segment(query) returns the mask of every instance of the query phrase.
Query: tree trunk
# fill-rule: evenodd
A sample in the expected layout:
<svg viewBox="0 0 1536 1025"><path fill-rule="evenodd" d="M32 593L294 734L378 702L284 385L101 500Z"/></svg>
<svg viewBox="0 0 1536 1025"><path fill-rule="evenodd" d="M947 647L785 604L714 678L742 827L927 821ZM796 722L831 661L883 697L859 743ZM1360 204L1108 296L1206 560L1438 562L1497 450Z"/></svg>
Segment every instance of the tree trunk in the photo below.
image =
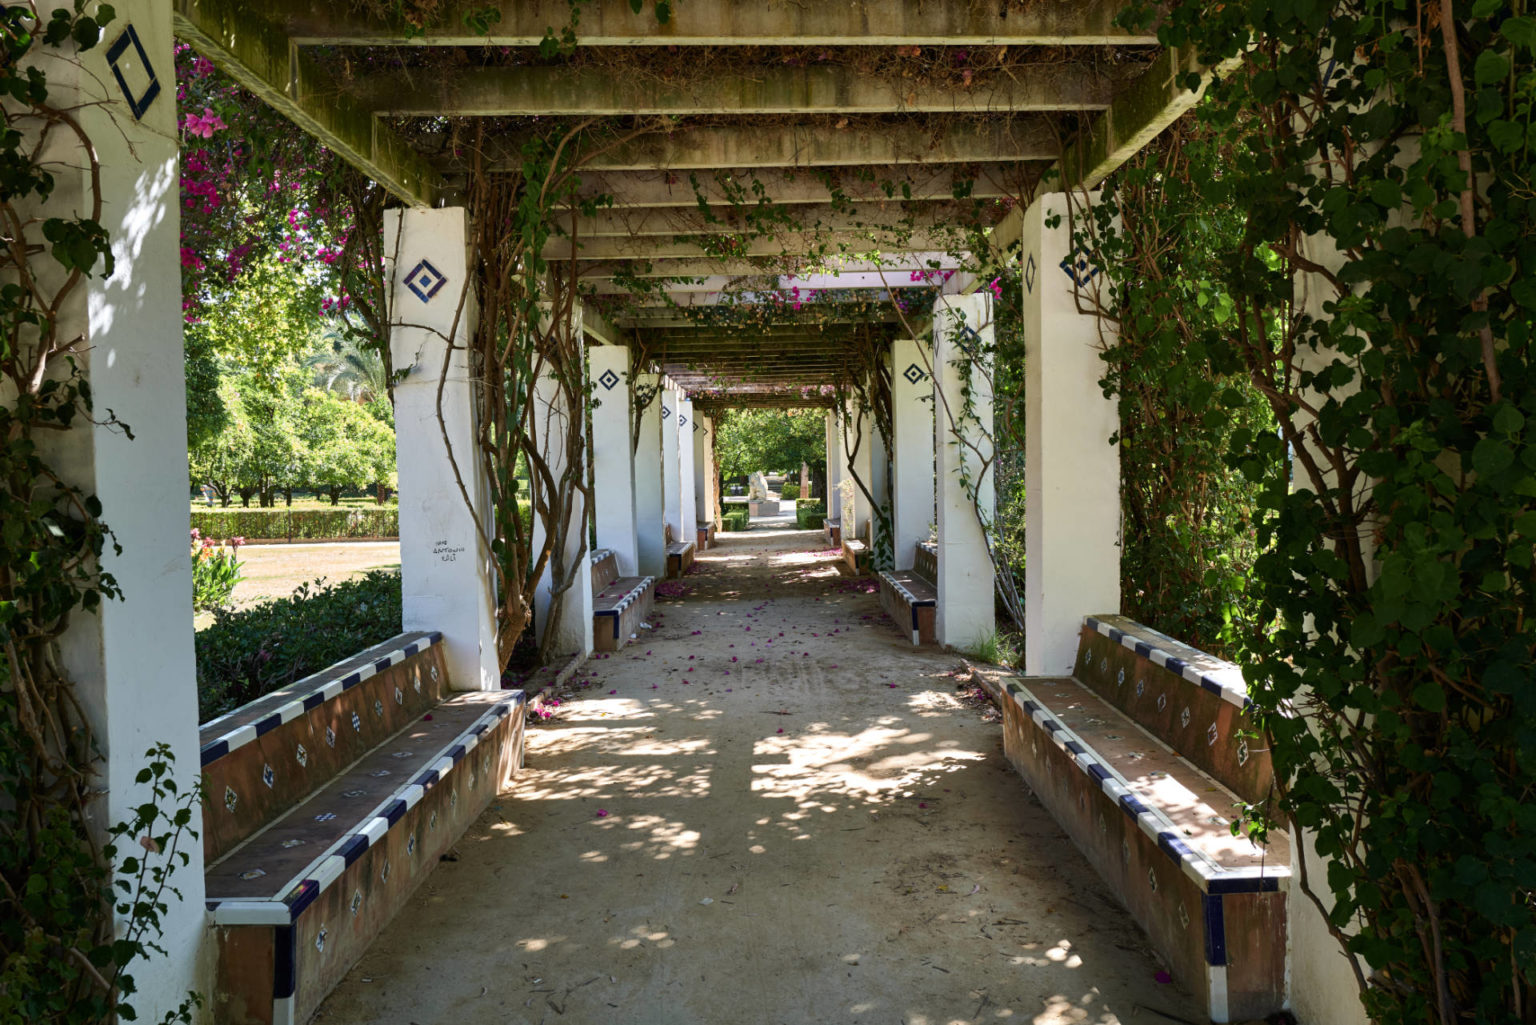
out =
<svg viewBox="0 0 1536 1025"><path fill-rule="evenodd" d="M334 507L339 506L342 488L341 486L333 486L329 488L330 504Z"/></svg>
<svg viewBox="0 0 1536 1025"><path fill-rule="evenodd" d="M241 487L238 492L242 501L242 505L245 509L250 507L250 499L255 493L255 489L247 487Z"/></svg>
<svg viewBox="0 0 1536 1025"><path fill-rule="evenodd" d="M293 487L285 487L283 490L285 498L285 505L290 508L291 508L293 501Z"/></svg>

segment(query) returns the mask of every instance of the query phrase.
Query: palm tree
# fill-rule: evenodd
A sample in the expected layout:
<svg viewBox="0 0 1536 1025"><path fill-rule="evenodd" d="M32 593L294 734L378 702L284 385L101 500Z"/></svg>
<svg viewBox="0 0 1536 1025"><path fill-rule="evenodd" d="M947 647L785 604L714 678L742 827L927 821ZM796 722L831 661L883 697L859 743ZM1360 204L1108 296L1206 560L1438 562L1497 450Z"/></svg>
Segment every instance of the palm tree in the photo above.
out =
<svg viewBox="0 0 1536 1025"><path fill-rule="evenodd" d="M384 361L377 350L360 346L356 339L331 328L322 333L319 350L304 360L304 366L315 372L315 382L318 387L343 395L363 405L388 393L388 372Z"/></svg>

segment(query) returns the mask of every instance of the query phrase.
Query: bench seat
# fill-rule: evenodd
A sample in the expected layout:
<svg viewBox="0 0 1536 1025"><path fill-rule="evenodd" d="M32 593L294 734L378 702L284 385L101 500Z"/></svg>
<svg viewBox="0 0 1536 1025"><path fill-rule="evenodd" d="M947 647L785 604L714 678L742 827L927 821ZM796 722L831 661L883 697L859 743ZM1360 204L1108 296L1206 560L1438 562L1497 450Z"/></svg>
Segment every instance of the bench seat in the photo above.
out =
<svg viewBox="0 0 1536 1025"><path fill-rule="evenodd" d="M871 558L869 545L861 539L844 537L841 545L843 556L843 560L848 569L856 575L868 572Z"/></svg>
<svg viewBox="0 0 1536 1025"><path fill-rule="evenodd" d="M600 651L617 651L637 632L640 623L644 621L654 604L655 578L651 576L616 578L594 596L594 645Z"/></svg>
<svg viewBox="0 0 1536 1025"><path fill-rule="evenodd" d="M1122 901L1166 960L1172 973L1198 995L1213 1022L1263 1018L1287 1006L1288 951L1287 895L1292 875L1289 838L1275 830L1262 847L1231 827L1242 803L1266 798L1269 773L1268 753L1251 747L1240 674L1236 668L1120 617L1088 617L1082 630L1077 678L1004 678L992 688L1003 710L1005 756ZM1176 645L1183 659L1165 650Z"/></svg>
<svg viewBox="0 0 1536 1025"><path fill-rule="evenodd" d="M694 561L695 545L690 542L675 542L667 544L666 569L666 579L679 579L690 569Z"/></svg>
<svg viewBox="0 0 1536 1025"><path fill-rule="evenodd" d="M830 547L841 548L842 544L842 533L840 521L832 519L825 519L823 523L823 534Z"/></svg>
<svg viewBox="0 0 1536 1025"><path fill-rule="evenodd" d="M881 571L879 575L880 600L883 609L899 627L909 630L913 646L934 642L937 593L933 584L910 570L899 571Z"/></svg>
<svg viewBox="0 0 1536 1025"><path fill-rule="evenodd" d="M444 855L491 802L522 762L524 694L517 692L466 692L448 697L208 869L206 879L207 902L215 931L218 963L217 1020L232 1025L288 1025L305 1022Z"/></svg>

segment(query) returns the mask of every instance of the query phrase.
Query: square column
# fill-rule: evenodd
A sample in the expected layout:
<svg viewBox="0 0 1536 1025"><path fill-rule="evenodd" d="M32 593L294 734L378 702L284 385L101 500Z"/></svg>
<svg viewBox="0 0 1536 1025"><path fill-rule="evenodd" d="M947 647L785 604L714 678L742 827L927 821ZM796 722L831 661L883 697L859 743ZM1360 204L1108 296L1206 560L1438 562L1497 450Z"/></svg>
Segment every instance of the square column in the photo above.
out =
<svg viewBox="0 0 1536 1025"><path fill-rule="evenodd" d="M873 521L871 502L864 489L875 492L874 453L877 445L873 436L878 434L873 416L863 410L851 410L852 415L844 423L846 452L852 450L845 463L845 489L851 496L854 525L852 531L845 526L844 536L873 540L871 525Z"/></svg>
<svg viewBox="0 0 1536 1025"><path fill-rule="evenodd" d="M714 526L715 484L713 469L713 452L712 421L705 415L694 411L694 470L697 525L702 526Z"/></svg>
<svg viewBox="0 0 1536 1025"><path fill-rule="evenodd" d="M825 502L827 519L837 521L841 519L841 493L840 484L842 477L841 468L841 430L836 412L829 410L826 415L826 489Z"/></svg>
<svg viewBox="0 0 1536 1025"><path fill-rule="evenodd" d="M597 545L615 552L621 576L639 576L639 560L635 497L635 467L631 435L633 428L630 399L630 349L618 346L596 346L588 349L589 378L594 396L591 418L593 443L594 499Z"/></svg>
<svg viewBox="0 0 1536 1025"><path fill-rule="evenodd" d="M89 823L100 830L128 819L149 794L135 779L147 748L164 741L175 756L175 783L187 794L200 776L187 483L185 384L179 258L179 166L171 5L147 0L123 0L98 46L86 52L38 46L35 65L47 76L50 106L73 112L95 149L100 169L101 227L109 234L115 267L108 277L99 262L59 304L55 327L59 341L75 339L73 360L90 386L96 422L77 417L67 431L38 431L39 452L68 483L101 500L101 515L122 551L106 543L99 567L114 576L123 596L74 613L57 646L98 752ZM209 982L199 974L207 932L202 844L182 842L191 861L171 867L180 896L167 892L159 954L133 962L138 991L131 1000L141 1020L158 1020L194 989L209 993ZM48 254L40 223L47 218L89 216L93 201L88 160L72 134L57 127L39 157L50 162L56 188L47 201L17 200L22 216L35 218L16 242L38 246L29 264L46 302L66 273ZM165 864L128 839L120 854ZM190 827L202 831L202 807L192 805ZM107 54L134 37L113 63ZM60 357L53 362L63 377L68 364ZM3 403L14 409L15 395L7 391Z"/></svg>
<svg viewBox="0 0 1536 1025"><path fill-rule="evenodd" d="M681 541L692 543L696 541L698 521L698 493L695 462L695 426L692 400L680 394L677 422L679 457L679 510L682 523Z"/></svg>
<svg viewBox="0 0 1536 1025"><path fill-rule="evenodd" d="M892 411L893 428L892 483L893 556L895 569L906 570L913 567L915 544L928 540L934 519L934 426L931 347L915 339L898 339L893 342Z"/></svg>
<svg viewBox="0 0 1536 1025"><path fill-rule="evenodd" d="M659 578L665 576L665 531L662 456L662 428L660 411L663 399L658 375L641 373L637 377L637 385L653 394L650 403L645 407L639 420L633 460L637 540L638 573Z"/></svg>
<svg viewBox="0 0 1536 1025"><path fill-rule="evenodd" d="M1061 193L1040 195L1024 214L1022 238L1025 288L1023 308L1026 354L1025 671L1027 675L1067 675L1073 667L1080 623L1085 614L1120 612L1120 482L1118 449L1108 442L1119 426L1116 400L1104 396L1098 382L1103 375L1099 317L1078 312L1075 281L1088 285L1098 270L1072 260L1067 198ZM1059 227L1048 227L1046 221L1059 216Z"/></svg>
<svg viewBox="0 0 1536 1025"><path fill-rule="evenodd" d="M570 471L578 481L585 481L587 453L584 404L585 364L573 368L582 375L574 404L551 367L535 384L533 413L538 447L559 492L546 498L571 502L563 540L556 540L563 571L570 575L571 584L556 596L555 589L556 551L552 553L535 591L535 624L541 641L555 655L589 654L594 650L593 599L588 548L589 518L583 493L576 488L564 489L559 482ZM568 351L581 352L583 346L580 308L578 303L567 322L554 324L554 331L566 334ZM547 541L543 521L536 516L533 532L534 560ZM543 636L551 625L551 609L557 600L561 612L553 639ZM582 437L573 466L567 442L573 430Z"/></svg>
<svg viewBox="0 0 1536 1025"><path fill-rule="evenodd" d="M995 632L994 572L983 522L990 528L995 518L994 476L991 467L992 392L991 371L994 329L990 291L967 295L942 297L935 303L933 321L933 378L935 409L935 448L937 459L938 602L935 637L942 646L969 649Z"/></svg>
<svg viewBox="0 0 1536 1025"><path fill-rule="evenodd" d="M389 333L393 367L405 375L394 387L404 630L441 630L451 685L458 690L491 690L500 688L493 559L475 520L491 529L491 508L477 443L476 387L468 366L466 346L477 321L473 294L460 301L468 284L468 211L463 208L386 210L384 253L399 255L388 269L393 292L391 307L397 320ZM454 472L454 459L469 497L468 506ZM442 425L438 420L438 391L441 383ZM450 356L446 338L452 336L455 346Z"/></svg>
<svg viewBox="0 0 1536 1025"><path fill-rule="evenodd" d="M659 396L661 421L660 425L661 439L663 501L664 523L670 528L673 541L684 540L681 504L681 488L678 419L680 392L674 387L669 385L662 388Z"/></svg>

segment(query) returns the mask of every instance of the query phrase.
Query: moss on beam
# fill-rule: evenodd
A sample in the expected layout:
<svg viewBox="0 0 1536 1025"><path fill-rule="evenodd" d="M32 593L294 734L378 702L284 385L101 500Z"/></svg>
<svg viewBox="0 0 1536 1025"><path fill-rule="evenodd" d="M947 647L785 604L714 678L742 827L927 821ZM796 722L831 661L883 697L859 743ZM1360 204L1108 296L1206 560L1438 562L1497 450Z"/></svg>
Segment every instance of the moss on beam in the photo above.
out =
<svg viewBox="0 0 1536 1025"><path fill-rule="evenodd" d="M342 90L277 28L239 0L174 0L174 32L263 102L285 116L339 156L410 205L432 206L442 187L441 177L426 161L394 133L378 123L369 110L343 94Z"/></svg>

